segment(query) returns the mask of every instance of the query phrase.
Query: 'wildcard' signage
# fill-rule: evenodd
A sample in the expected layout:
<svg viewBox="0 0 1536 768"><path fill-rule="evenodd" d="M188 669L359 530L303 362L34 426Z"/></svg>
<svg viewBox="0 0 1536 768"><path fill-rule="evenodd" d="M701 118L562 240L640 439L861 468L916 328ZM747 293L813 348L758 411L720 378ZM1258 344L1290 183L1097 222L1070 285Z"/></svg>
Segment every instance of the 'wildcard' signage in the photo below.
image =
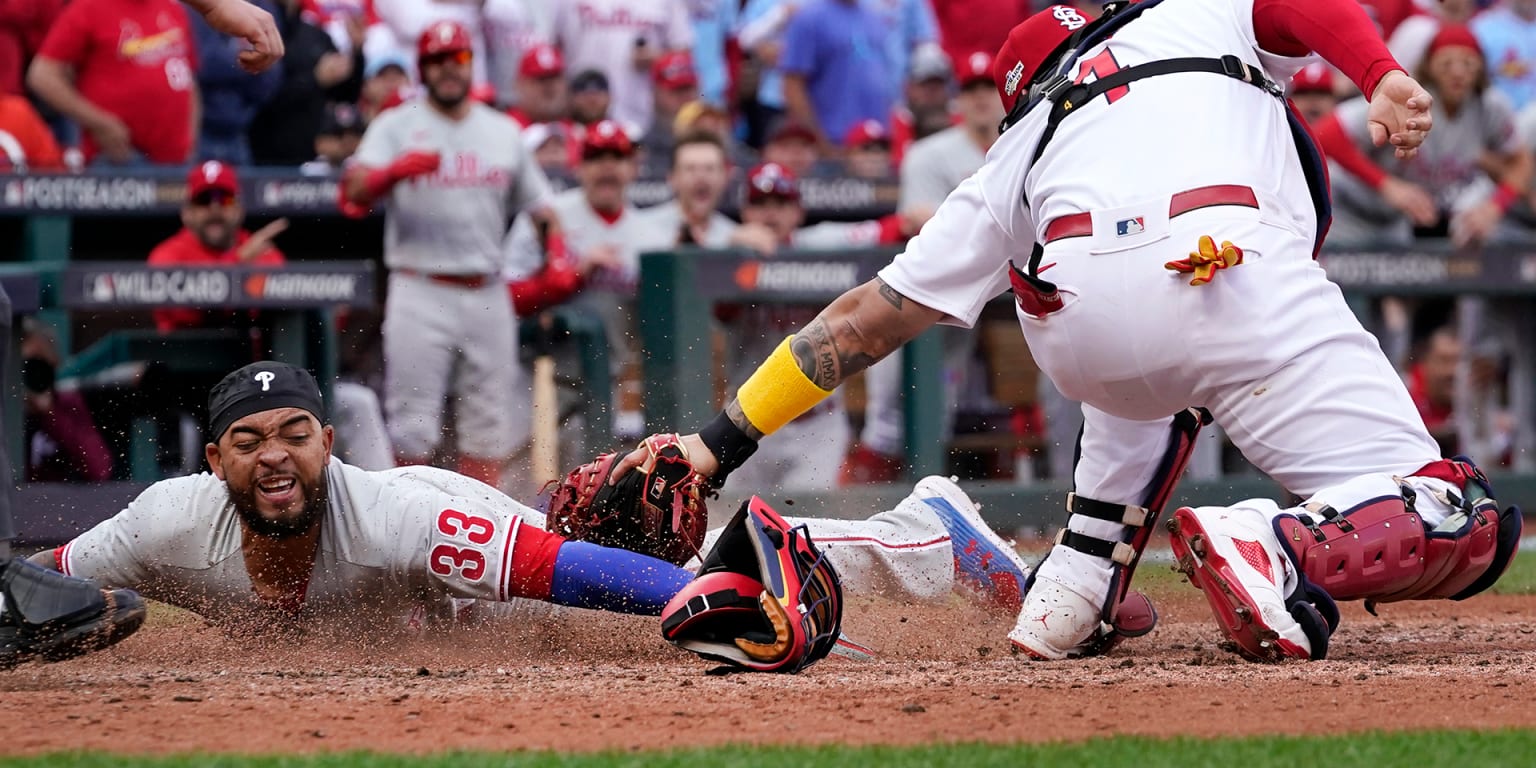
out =
<svg viewBox="0 0 1536 768"><path fill-rule="evenodd" d="M288 309L342 306L371 307L376 301L373 265L368 262L308 262L273 268L218 267L154 268L135 261L71 265L65 272L62 300L65 306L73 309L140 308L166 307Z"/></svg>

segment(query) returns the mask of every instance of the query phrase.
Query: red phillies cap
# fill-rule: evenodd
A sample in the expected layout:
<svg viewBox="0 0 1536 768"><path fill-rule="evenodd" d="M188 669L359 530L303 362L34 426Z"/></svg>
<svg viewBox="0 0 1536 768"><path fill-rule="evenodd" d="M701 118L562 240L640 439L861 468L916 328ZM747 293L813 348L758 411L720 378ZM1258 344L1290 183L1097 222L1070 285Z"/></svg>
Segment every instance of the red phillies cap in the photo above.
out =
<svg viewBox="0 0 1536 768"><path fill-rule="evenodd" d="M768 162L760 164L752 168L747 175L747 202L758 203L773 197L798 201L800 196L796 177L789 169L777 163Z"/></svg>
<svg viewBox="0 0 1536 768"><path fill-rule="evenodd" d="M618 122L604 119L587 127L582 138L581 149L583 159L590 159L603 153L614 153L627 157L633 153L634 145L628 134Z"/></svg>
<svg viewBox="0 0 1536 768"><path fill-rule="evenodd" d="M207 161L193 167L188 174L186 195L189 200L212 191L224 192L232 197L238 197L239 187L235 169L231 166L219 161Z"/></svg>
<svg viewBox="0 0 1536 768"><path fill-rule="evenodd" d="M1290 88L1291 94L1316 93L1333 93L1335 85L1334 73L1330 66L1324 63L1316 62L1300 69L1292 78Z"/></svg>
<svg viewBox="0 0 1536 768"><path fill-rule="evenodd" d="M990 53L978 51L960 58L956 63L955 70L957 82L962 89L974 83L981 81L991 83L993 79L992 71L993 57Z"/></svg>
<svg viewBox="0 0 1536 768"><path fill-rule="evenodd" d="M560 50L548 44L541 43L533 46L521 58L519 66L519 74L524 77L538 79L559 76L564 72L565 64Z"/></svg>
<svg viewBox="0 0 1536 768"><path fill-rule="evenodd" d="M430 24L421 34L418 40L418 59L436 55L473 50L470 32L460 23L448 20L442 20Z"/></svg>
<svg viewBox="0 0 1536 768"><path fill-rule="evenodd" d="M1012 29L993 62L992 75L1005 108L1011 109L1041 68L1070 36L1088 24L1089 19L1072 6L1053 5L1021 22Z"/></svg>
<svg viewBox="0 0 1536 768"><path fill-rule="evenodd" d="M868 119L855 124L848 132L844 139L844 146L851 148L860 148L870 144L879 143L889 146L891 141L889 131L878 120Z"/></svg>
<svg viewBox="0 0 1536 768"><path fill-rule="evenodd" d="M652 77L658 87L669 89L676 89L696 86L699 80L690 55L687 51L670 51L658 57L652 67Z"/></svg>

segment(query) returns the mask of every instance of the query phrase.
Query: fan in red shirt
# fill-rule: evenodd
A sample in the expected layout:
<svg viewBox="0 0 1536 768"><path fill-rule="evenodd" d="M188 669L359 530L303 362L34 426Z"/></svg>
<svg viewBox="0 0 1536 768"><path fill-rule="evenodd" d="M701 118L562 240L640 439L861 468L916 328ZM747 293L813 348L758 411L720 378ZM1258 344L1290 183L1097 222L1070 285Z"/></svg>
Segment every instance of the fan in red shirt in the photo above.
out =
<svg viewBox="0 0 1536 768"><path fill-rule="evenodd" d="M278 219L252 234L243 229L244 210L239 201L238 181L233 167L217 161L209 161L194 167L188 175L186 198L181 211L183 229L156 247L148 256L148 264L159 267L244 264L279 266L285 264L284 256L270 241L288 227L287 219ZM218 324L230 317L229 313L186 308L162 308L154 311L156 326L161 333Z"/></svg>
<svg viewBox="0 0 1536 768"><path fill-rule="evenodd" d="M69 3L50 29L28 73L28 83L37 95L84 128L81 149L88 163L100 153L113 163L126 164L142 158L157 164L182 164L191 157L197 131L196 55L186 12L176 0L75 0Z"/></svg>

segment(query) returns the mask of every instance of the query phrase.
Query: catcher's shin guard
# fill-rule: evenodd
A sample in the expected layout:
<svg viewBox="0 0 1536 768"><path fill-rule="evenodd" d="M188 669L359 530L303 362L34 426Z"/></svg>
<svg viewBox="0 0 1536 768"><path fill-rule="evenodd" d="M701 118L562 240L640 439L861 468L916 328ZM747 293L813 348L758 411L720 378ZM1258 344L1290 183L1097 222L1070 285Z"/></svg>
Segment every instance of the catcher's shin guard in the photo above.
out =
<svg viewBox="0 0 1536 768"><path fill-rule="evenodd" d="M1384 487L1342 510L1326 504L1310 503L1276 516L1273 529L1306 582L1337 600L1365 599L1368 610L1380 603L1420 599L1464 599L1485 590L1500 577L1514 557L1522 530L1521 514L1515 506L1501 512L1485 475L1467 459L1436 461L1413 476L1435 478L1461 488L1457 491L1432 491L1435 500L1453 512L1430 530L1415 507L1425 501L1410 478L1393 478L1394 487L1381 480ZM1369 479L1358 480L1364 490Z"/></svg>
<svg viewBox="0 0 1536 768"><path fill-rule="evenodd" d="M1122 525L1125 532L1120 540L1113 541L1077 533L1065 528L1058 535L1056 543L1091 556L1106 558L1112 563L1113 574L1106 598L1100 609L1099 626L1088 638L1067 652L1068 657L1092 656L1107 652L1123 638L1143 636L1155 627L1157 614L1149 599L1129 587L1140 558L1168 501L1182 476L1195 447L1195 441L1201 428L1213 420L1205 408L1189 408L1171 419L1169 441L1140 506L1112 504L1069 492L1066 509L1071 513ZM1025 588L1027 604L1029 591L1034 588L1036 569Z"/></svg>
<svg viewBox="0 0 1536 768"><path fill-rule="evenodd" d="M792 528L758 496L748 500L724 529L701 566L698 577L674 596L662 612L662 632L666 640L704 657L756 672L797 672L830 654L839 639L843 595L839 578L834 568L811 540L805 525Z"/></svg>

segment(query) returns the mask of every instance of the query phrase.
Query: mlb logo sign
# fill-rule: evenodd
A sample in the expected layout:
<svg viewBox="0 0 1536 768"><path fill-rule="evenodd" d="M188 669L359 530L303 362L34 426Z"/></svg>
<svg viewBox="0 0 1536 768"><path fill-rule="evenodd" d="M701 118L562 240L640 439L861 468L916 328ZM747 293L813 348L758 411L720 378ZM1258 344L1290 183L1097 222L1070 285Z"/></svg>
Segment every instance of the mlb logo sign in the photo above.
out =
<svg viewBox="0 0 1536 768"><path fill-rule="evenodd" d="M1139 234L1145 231L1144 217L1136 217L1128 219L1116 221L1116 227L1117 237L1125 237Z"/></svg>

